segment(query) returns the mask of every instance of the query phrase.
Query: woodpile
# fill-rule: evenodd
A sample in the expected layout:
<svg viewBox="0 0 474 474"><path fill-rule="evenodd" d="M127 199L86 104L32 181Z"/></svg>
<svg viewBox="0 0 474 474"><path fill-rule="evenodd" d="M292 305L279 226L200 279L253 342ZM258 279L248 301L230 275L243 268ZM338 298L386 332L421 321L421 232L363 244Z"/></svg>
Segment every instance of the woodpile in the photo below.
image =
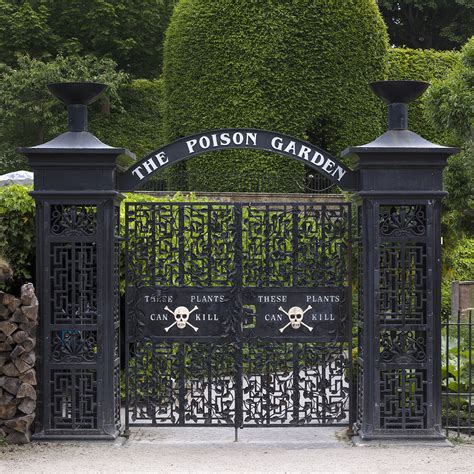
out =
<svg viewBox="0 0 474 474"><path fill-rule="evenodd" d="M34 420L37 399L36 390L35 352L38 311L38 304L33 285L31 283L21 286L21 299L0 291L0 438L4 438L11 443L26 443L30 441L32 424Z"/></svg>

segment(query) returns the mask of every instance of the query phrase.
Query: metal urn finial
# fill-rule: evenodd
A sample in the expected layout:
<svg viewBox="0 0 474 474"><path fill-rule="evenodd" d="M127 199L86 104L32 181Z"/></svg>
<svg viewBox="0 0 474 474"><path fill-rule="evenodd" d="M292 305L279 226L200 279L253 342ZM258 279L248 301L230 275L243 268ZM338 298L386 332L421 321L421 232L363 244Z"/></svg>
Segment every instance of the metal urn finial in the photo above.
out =
<svg viewBox="0 0 474 474"><path fill-rule="evenodd" d="M423 94L430 84L422 81L400 80L391 80L387 81L376 81L369 84L375 94L383 100L389 105L388 110L388 126L389 130L404 130L408 128L408 106L407 104L415 100Z"/></svg>
<svg viewBox="0 0 474 474"><path fill-rule="evenodd" d="M88 130L88 119L87 106L95 101L106 90L107 85L101 83L87 82L72 82L70 83L52 83L47 86L51 94L66 104L68 108L68 129L72 132L83 132Z"/></svg>

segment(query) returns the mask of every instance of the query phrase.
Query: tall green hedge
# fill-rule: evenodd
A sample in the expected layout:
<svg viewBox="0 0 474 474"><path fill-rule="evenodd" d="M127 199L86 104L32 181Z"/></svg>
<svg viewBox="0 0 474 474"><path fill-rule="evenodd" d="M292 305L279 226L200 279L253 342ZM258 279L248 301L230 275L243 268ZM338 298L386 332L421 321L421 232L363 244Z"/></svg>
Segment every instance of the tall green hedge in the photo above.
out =
<svg viewBox="0 0 474 474"><path fill-rule="evenodd" d="M93 114L90 127L92 132L98 136L101 140L108 144L127 148L141 158L161 145L160 136L162 92L162 80L153 80L139 79L131 82L118 91L122 102L123 110L110 113L111 114L97 113Z"/></svg>
<svg viewBox="0 0 474 474"><path fill-rule="evenodd" d="M373 139L381 132L382 112L378 101L369 90L367 82L385 77L385 57L388 46L386 30L374 0L296 0L289 2L270 0L251 2L244 0L181 0L176 8L167 32L164 51L164 108L163 112L164 142L208 129L230 127L253 127L276 130L306 139L336 154L348 145L361 144ZM189 160L186 165L194 179L194 190L246 190L245 181L256 172L271 176L276 168L281 179L268 178L264 191L293 191L296 178L304 173L302 165L282 157L246 151L226 151Z"/></svg>
<svg viewBox="0 0 474 474"><path fill-rule="evenodd" d="M389 51L387 59L388 63L388 79L395 80L423 80L431 83L434 79L443 79L460 61L458 52L452 51L442 51L415 49L394 48ZM424 98L422 97L409 106L409 128L427 139L438 143L445 144L448 138L445 134L437 132L432 124L427 117L425 111Z"/></svg>

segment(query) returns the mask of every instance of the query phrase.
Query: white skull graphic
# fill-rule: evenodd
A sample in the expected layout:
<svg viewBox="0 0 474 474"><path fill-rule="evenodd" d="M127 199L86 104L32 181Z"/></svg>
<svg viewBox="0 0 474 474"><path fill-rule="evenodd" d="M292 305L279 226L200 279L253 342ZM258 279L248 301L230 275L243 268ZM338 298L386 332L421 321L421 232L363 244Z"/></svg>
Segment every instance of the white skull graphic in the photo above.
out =
<svg viewBox="0 0 474 474"><path fill-rule="evenodd" d="M176 324L179 329L183 329L187 325L190 313L190 312L187 308L183 306L179 306L174 310L174 314L176 322Z"/></svg>
<svg viewBox="0 0 474 474"><path fill-rule="evenodd" d="M301 323L303 319L303 309L297 306L293 307L291 307L288 311L288 315L292 328L296 329L300 329Z"/></svg>
<svg viewBox="0 0 474 474"><path fill-rule="evenodd" d="M294 329L299 329L302 325L308 329L311 332L314 328L303 322L304 314L313 307L309 304L305 311L301 307L295 306L290 308L287 313L281 305L278 309L287 315L290 321L283 327L278 330L282 333L290 326Z"/></svg>
<svg viewBox="0 0 474 474"><path fill-rule="evenodd" d="M164 328L165 332L168 332L172 327L176 325L179 329L183 329L189 325L194 331L198 331L198 328L194 326L189 322L189 318L190 314L199 309L197 306L190 310L184 306L178 306L173 312L167 305L164 309L172 314L175 318L175 322L166 328Z"/></svg>

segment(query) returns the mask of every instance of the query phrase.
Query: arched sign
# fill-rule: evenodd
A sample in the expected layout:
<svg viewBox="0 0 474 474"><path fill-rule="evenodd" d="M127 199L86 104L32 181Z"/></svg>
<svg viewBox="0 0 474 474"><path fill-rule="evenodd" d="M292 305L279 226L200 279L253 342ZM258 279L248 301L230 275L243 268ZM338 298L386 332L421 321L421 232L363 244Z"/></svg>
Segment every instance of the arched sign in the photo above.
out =
<svg viewBox="0 0 474 474"><path fill-rule="evenodd" d="M124 191L133 191L150 179L156 173L177 162L209 152L230 149L245 149L258 150L276 153L301 162L325 176L345 190L354 190L356 183L356 174L339 160L327 152L305 141L284 134L256 129L223 129L204 132L177 140L154 151L138 162L134 164L124 173L119 177L119 190Z"/></svg>

